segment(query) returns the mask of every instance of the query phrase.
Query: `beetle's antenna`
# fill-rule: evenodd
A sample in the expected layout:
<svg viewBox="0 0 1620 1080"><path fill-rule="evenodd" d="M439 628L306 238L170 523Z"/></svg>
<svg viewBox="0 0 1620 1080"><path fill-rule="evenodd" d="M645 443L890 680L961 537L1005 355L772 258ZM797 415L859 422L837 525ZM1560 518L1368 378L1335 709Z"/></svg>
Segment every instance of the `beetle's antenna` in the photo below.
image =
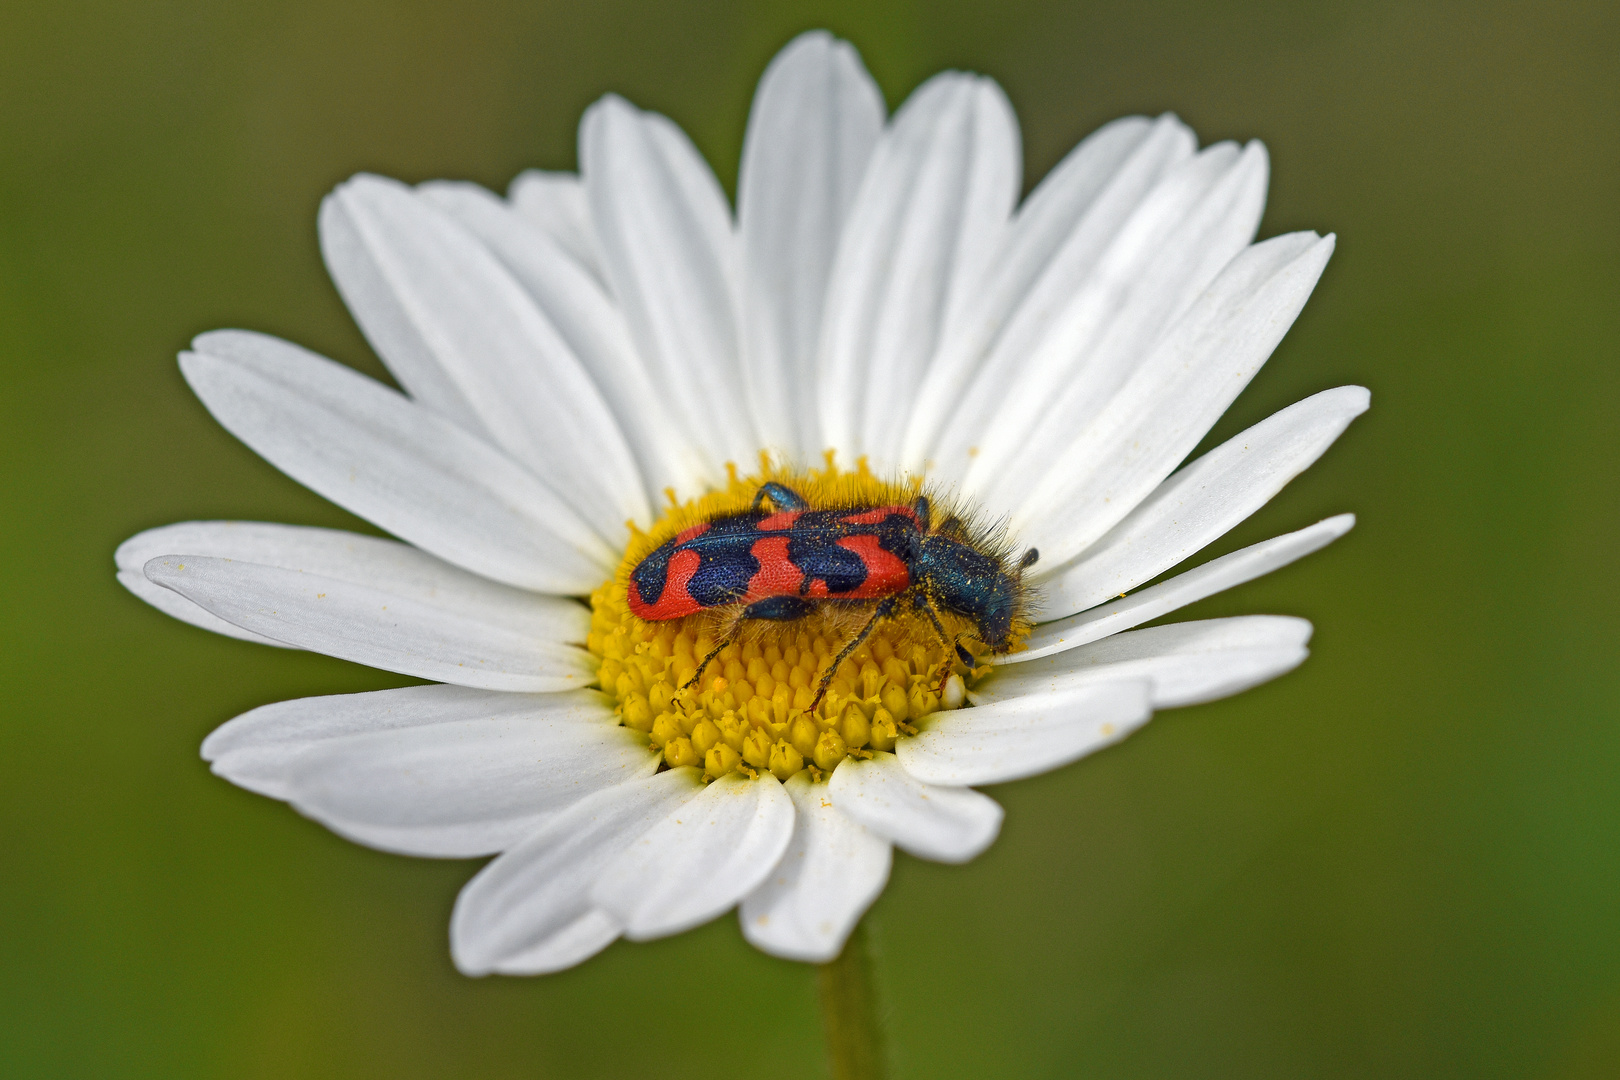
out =
<svg viewBox="0 0 1620 1080"><path fill-rule="evenodd" d="M889 616L892 612L899 594L888 598L878 605L871 618L859 634L846 644L832 661L819 683L814 698L808 711L813 712L823 698L839 666L871 633L880 620Z"/></svg>

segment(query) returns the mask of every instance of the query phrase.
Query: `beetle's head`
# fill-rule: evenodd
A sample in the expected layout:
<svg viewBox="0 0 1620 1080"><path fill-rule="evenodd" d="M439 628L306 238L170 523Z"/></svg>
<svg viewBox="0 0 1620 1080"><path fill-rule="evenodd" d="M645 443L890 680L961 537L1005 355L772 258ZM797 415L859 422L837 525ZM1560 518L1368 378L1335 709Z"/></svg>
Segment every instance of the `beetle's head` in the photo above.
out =
<svg viewBox="0 0 1620 1080"><path fill-rule="evenodd" d="M923 538L916 570L935 600L948 611L972 620L979 638L995 653L1003 653L1012 648L1018 622L1028 605L1027 589L1022 580L1023 571L1039 557L1032 547L1010 568L1004 560L953 536L934 534Z"/></svg>

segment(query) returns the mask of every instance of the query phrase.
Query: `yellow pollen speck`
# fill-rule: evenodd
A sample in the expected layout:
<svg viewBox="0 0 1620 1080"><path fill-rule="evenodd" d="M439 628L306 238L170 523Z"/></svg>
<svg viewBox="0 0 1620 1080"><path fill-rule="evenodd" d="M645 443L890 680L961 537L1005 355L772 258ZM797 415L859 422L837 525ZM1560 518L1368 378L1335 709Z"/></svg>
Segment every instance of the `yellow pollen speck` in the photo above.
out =
<svg viewBox="0 0 1620 1080"><path fill-rule="evenodd" d="M962 706L964 665L945 649L923 615L904 611L885 621L838 667L822 700L812 709L813 695L830 662L871 616L869 604L826 605L824 610L794 623L750 622L710 663L701 680L691 685L701 661L724 637L727 613L705 613L667 622L647 622L630 615L626 598L627 575L650 551L693 523L748 509L762 482L786 481L815 505L879 505L910 502L918 488L882 483L860 463L855 471L840 471L829 460L825 469L790 475L762 461L761 474L739 479L733 469L726 487L681 504L670 494L671 508L649 531L635 531L617 574L593 592L587 648L596 660L598 686L613 699L621 724L643 734L668 766L701 765L708 780L734 771L752 775L768 771L782 781L807 768L819 780L848 757L892 750L900 735L915 732L910 722L935 711Z"/></svg>

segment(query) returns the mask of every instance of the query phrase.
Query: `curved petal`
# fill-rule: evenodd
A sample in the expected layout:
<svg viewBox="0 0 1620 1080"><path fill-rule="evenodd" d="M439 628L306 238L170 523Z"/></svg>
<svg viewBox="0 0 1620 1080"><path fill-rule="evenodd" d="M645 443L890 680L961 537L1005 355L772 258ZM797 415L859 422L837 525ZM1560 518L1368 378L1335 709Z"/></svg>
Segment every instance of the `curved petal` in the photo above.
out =
<svg viewBox="0 0 1620 1080"><path fill-rule="evenodd" d="M1033 433L1025 453L1034 477L1034 489L1012 516L1011 531L1040 549L1047 561L1062 564L1094 543L1146 497L1194 447L1263 364L1303 306L1331 254L1334 240L1307 233L1275 238L1253 246L1233 260L1188 313L1112 398L1096 419L1077 433L1043 428Z"/></svg>
<svg viewBox="0 0 1620 1080"><path fill-rule="evenodd" d="M967 788L934 786L918 780L905 770L893 753L875 752L869 760L847 759L837 766L828 785L828 793L838 811L912 854L922 858L949 863L967 862L987 848L998 835L1003 815L1002 807L987 796Z"/></svg>
<svg viewBox="0 0 1620 1080"><path fill-rule="evenodd" d="M942 344L930 367L907 427L904 461L917 470L930 463L950 478L961 475L967 448L977 445L990 417L1053 323L1081 291L1110 242L1167 171L1191 155L1197 146L1193 132L1169 114L1152 122L1136 116L1109 123L1083 140L1042 180L1017 213L1004 248L957 332Z"/></svg>
<svg viewBox="0 0 1620 1080"><path fill-rule="evenodd" d="M1348 532L1354 526L1354 514L1341 514L1295 532L1280 536L1223 556L1152 587L1097 608L1037 626L1024 651L991 659L994 665L1014 665L1041 658L1096 641L1157 618L1216 593L1260 577L1320 549Z"/></svg>
<svg viewBox="0 0 1620 1080"><path fill-rule="evenodd" d="M667 815L615 858L591 889L591 901L623 923L631 940L644 940L671 935L707 922L740 901L767 877L783 855L793 833L794 805L773 775L751 780L733 772L711 783L700 795Z"/></svg>
<svg viewBox="0 0 1620 1080"><path fill-rule="evenodd" d="M845 220L883 125L885 110L882 96L853 47L821 30L799 35L773 59L760 80L749 117L738 182L738 226L743 266L743 374L759 429L802 460L822 450L814 426L815 375L814 359L828 277Z"/></svg>
<svg viewBox="0 0 1620 1080"><path fill-rule="evenodd" d="M893 463L928 360L967 310L1005 236L1020 183L1021 155L1016 119L1000 88L991 80L947 72L928 81L904 104L879 142L846 225L829 284L818 357L819 403L823 439L848 459L867 453L883 466Z"/></svg>
<svg viewBox="0 0 1620 1080"><path fill-rule="evenodd" d="M1052 429L1070 439L1095 420L1116 392L1145 363L1176 320L1253 237L1264 203L1269 170L1265 148L1254 142L1241 152L1235 144L1222 142L1171 169L1119 230L1083 285L1066 302L1042 339L1032 343L1020 378L1009 383L987 422L964 483L968 488L994 487L1009 508L1028 490L1023 469L1039 475L1041 463L1022 453L1023 443L1007 430L1009 424L1024 432Z"/></svg>
<svg viewBox="0 0 1620 1080"><path fill-rule="evenodd" d="M1179 623L1124 633L1024 664L1000 668L968 693L975 706L1008 703L1027 697L1063 693L1094 684L1143 679L1150 683L1153 709L1185 706L1223 698L1267 681L1297 667L1307 656L1311 625L1307 620L1280 616L1247 616Z"/></svg>
<svg viewBox="0 0 1620 1080"><path fill-rule="evenodd" d="M584 182L607 277L647 367L666 402L686 420L689 435L709 452L713 481L722 477L718 466L728 461L751 465L760 446L742 394L737 321L737 243L725 197L708 166L683 132L665 117L639 110L615 95L608 95L589 108L581 123L580 154Z"/></svg>
<svg viewBox="0 0 1620 1080"><path fill-rule="evenodd" d="M213 764L215 773L248 790L285 801L294 797L286 782L287 769L304 751L330 740L435 724L522 717L559 706L589 708L601 698L587 690L560 695L499 692L442 684L432 684L364 693L310 697L270 704L245 712L215 729L202 743L201 757Z"/></svg>
<svg viewBox="0 0 1620 1080"><path fill-rule="evenodd" d="M146 530L119 547L120 563L139 573L156 556L180 553L282 568L384 590L404 598L430 603L448 612L501 625L538 641L561 642L582 640L589 618L579 603L501 585L447 563L404 543L345 531L274 523L216 521L182 523Z"/></svg>
<svg viewBox="0 0 1620 1080"><path fill-rule="evenodd" d="M615 857L671 811L703 791L698 771L682 767L595 792L548 819L531 835L490 863L461 890L450 924L453 959L463 974L478 975L494 971L535 973L568 967L603 947L619 935L623 926L609 915L591 908L587 895L598 876Z"/></svg>
<svg viewBox="0 0 1620 1080"><path fill-rule="evenodd" d="M1130 734L1150 718L1149 683L1142 681L1097 683L1046 693L1008 697L977 707L937 713L919 720L920 734L899 740L894 753L906 771L924 783L952 786L1000 783L1037 775L1070 763Z"/></svg>
<svg viewBox="0 0 1620 1080"><path fill-rule="evenodd" d="M812 783L808 773L800 772L783 784L796 809L794 833L784 856L763 884L745 897L738 911L743 935L760 950L783 958L820 963L836 959L852 929L886 884L892 860L891 845L834 808L823 785Z"/></svg>
<svg viewBox="0 0 1620 1080"><path fill-rule="evenodd" d="M558 691L586 686L594 677L594 664L584 648L564 643L564 635L582 642L590 614L580 605L554 598L520 594L499 605L482 605L476 592L426 595L411 581L399 581L386 570L358 583L297 568L179 553L154 558L144 566L145 577L237 626L296 646L385 670L466 686L518 692Z"/></svg>
<svg viewBox="0 0 1620 1080"><path fill-rule="evenodd" d="M412 325L412 315L374 257L354 217L330 195L323 200L317 223L321 252L331 278L366 339L397 382L415 401L473 434L489 437L477 410Z"/></svg>
<svg viewBox="0 0 1620 1080"><path fill-rule="evenodd" d="M155 557L176 551L186 551L208 556L253 558L243 552L252 551L256 555L273 549L277 531L290 527L249 522L182 522L144 531L124 541L115 552L116 579L137 597L171 616L207 630L255 643L290 649L296 647L241 628L209 612L182 596L147 579L144 574L144 565ZM258 542L266 529L272 541L270 548L261 548Z"/></svg>
<svg viewBox="0 0 1620 1080"><path fill-rule="evenodd" d="M188 382L220 423L278 469L320 494L420 548L467 569L505 583L559 594L585 594L602 581L617 562L614 552L549 487L497 449L407 398L348 368L277 339L241 331L219 331L200 336L180 363Z"/></svg>
<svg viewBox="0 0 1620 1080"><path fill-rule="evenodd" d="M653 772L659 760L633 732L616 725L609 700L595 692L531 695L479 692L456 687L428 686L285 702L256 709L222 726L202 748L216 773L247 788L290 802L300 811L357 842L403 854L462 858L505 850L533 833L545 818L595 792Z"/></svg>
<svg viewBox="0 0 1620 1080"><path fill-rule="evenodd" d="M575 966L602 951L622 934L622 926L610 916L596 909L590 909L567 926L529 948L506 957L490 970L501 974L514 975L549 974Z"/></svg>
<svg viewBox="0 0 1620 1080"><path fill-rule="evenodd" d="M518 280L586 368L614 412L650 492L674 485L678 490L695 490L705 473L702 450L693 445L660 398L632 342L623 316L599 279L551 237L484 189L469 183L432 182L417 188L421 196L450 215L482 241ZM651 509L643 499L637 520Z"/></svg>
<svg viewBox="0 0 1620 1080"><path fill-rule="evenodd" d="M399 182L362 174L339 186L322 204L322 227L341 217L357 245L344 245L347 260L334 261L334 273L357 257L368 260L367 277L381 282L389 297L382 315L362 304L352 310L381 350L412 355L413 365L436 364L435 383L447 380L478 418L480 431L556 489L603 537L620 537L625 519L646 514L648 508L640 476L618 424L577 356L523 288L489 250L452 218ZM429 406L436 405L402 377L405 388Z"/></svg>
<svg viewBox="0 0 1620 1080"><path fill-rule="evenodd" d="M575 261L599 279L603 277L600 250L591 219L583 184L578 174L530 169L518 174L508 186L506 198L515 211L527 221L542 231Z"/></svg>
<svg viewBox="0 0 1620 1080"><path fill-rule="evenodd" d="M1371 401L1365 388L1349 386L1319 393L1282 410L1241 433L1175 473L1074 563L1034 576L1041 589L1043 614L1060 615L1085 609L1125 593L1188 558L1235 527L1276 495L1288 482L1315 462Z"/></svg>

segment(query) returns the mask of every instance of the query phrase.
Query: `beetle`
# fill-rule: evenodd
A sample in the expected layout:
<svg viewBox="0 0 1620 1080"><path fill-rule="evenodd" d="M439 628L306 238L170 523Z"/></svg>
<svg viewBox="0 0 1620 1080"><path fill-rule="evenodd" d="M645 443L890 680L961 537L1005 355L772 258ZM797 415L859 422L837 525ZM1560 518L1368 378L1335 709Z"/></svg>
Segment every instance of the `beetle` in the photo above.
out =
<svg viewBox="0 0 1620 1080"><path fill-rule="evenodd" d="M907 605L925 614L941 642L971 668L974 657L942 626L940 609L971 621L977 638L997 654L1011 650L1029 598L1021 574L1038 560L1038 550L1029 547L1015 563L954 515L933 526L930 499L921 494L908 504L816 508L789 486L770 480L759 488L748 511L715 517L692 525L645 556L628 574L627 599L630 613L646 621L669 621L712 610L741 606L731 630L702 661L687 686L695 684L709 664L749 620L786 622L808 617L826 604L875 606L863 629L844 645L820 680L811 708L819 704L840 664L885 620Z"/></svg>

